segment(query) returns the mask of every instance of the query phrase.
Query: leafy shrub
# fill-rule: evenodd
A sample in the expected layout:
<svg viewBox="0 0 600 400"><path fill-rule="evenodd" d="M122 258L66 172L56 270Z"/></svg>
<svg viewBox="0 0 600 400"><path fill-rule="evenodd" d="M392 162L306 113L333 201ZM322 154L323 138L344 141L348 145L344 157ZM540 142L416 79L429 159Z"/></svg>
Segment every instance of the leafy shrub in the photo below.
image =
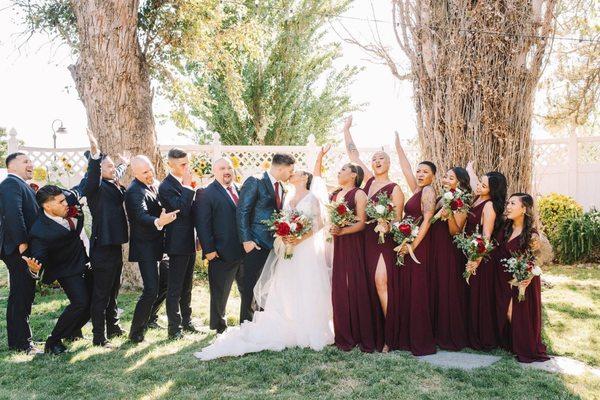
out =
<svg viewBox="0 0 600 400"><path fill-rule="evenodd" d="M559 261L566 263L572 263L583 260L594 261L589 258L597 256L597 250L600 245L600 211L593 210L573 219L565 220L559 230L558 249Z"/></svg>
<svg viewBox="0 0 600 400"><path fill-rule="evenodd" d="M583 207L572 198L568 196L555 193L552 193L539 199L538 204L539 216L545 232L552 245L555 249L559 249L559 240L561 228L565 221L573 220L583 215Z"/></svg>

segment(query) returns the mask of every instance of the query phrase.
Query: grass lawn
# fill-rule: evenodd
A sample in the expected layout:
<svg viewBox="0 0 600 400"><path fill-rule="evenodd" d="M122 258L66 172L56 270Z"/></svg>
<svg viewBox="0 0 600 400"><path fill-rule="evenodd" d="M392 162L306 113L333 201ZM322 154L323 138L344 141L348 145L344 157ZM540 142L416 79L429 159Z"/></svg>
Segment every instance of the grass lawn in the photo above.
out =
<svg viewBox="0 0 600 400"><path fill-rule="evenodd" d="M7 292L5 267L0 266L0 399L107 399L268 398L446 399L553 399L600 398L600 378L589 375L578 377L564 376L523 368L507 353L500 351L494 352L503 358L491 367L469 372L437 368L418 361L407 353L363 354L358 351L344 353L330 347L319 353L307 350L292 349L280 353L266 352L238 358L203 362L197 360L191 355L212 340L213 336L207 330L179 341L168 341L166 330L150 331L144 344L133 345L122 339L114 341L118 348L111 350L92 347L90 339L70 345L70 353L60 357L45 356L31 357L7 351L5 319ZM544 337L552 354L571 356L596 367L600 366L600 266L578 267L553 266L547 269L546 279L551 286L543 289L545 326ZM36 341L42 341L49 334L60 311L67 303L62 293L36 297L31 323ZM194 314L198 325L206 325L208 316L208 291L206 283L197 282L194 293ZM124 310L123 326L128 329L137 293L125 293L120 296L120 305ZM227 309L233 323L240 304L235 297ZM85 327L84 335L91 339L91 327Z"/></svg>

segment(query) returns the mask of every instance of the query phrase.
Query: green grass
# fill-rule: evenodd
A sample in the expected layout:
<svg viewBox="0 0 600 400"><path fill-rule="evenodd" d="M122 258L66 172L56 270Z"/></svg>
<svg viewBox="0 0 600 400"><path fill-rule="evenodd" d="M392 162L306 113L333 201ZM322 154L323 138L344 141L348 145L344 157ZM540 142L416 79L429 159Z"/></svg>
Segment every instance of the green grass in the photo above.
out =
<svg viewBox="0 0 600 400"><path fill-rule="evenodd" d="M508 353L496 351L503 358L491 367L469 372L437 368L418 361L407 353L363 354L358 351L343 353L331 347L321 352L292 349L280 353L270 352L208 362L199 362L191 355L213 340L205 326L203 332L172 342L167 340L165 331L150 331L144 344L133 345L120 338L114 342L119 347L111 350L92 347L89 340L71 344L69 353L60 357L43 356L35 358L7 351L5 334L6 268L0 269L0 399L167 399L224 398L263 399L269 397L291 399L309 398L406 399L552 399L600 398L600 379L590 376L570 377L522 368ZM543 290L546 322L544 336L552 353L571 356L596 366L600 365L600 346L598 342L600 303L600 266L587 268L551 267L545 276L553 286ZM67 303L60 291L36 299L31 322L36 340L41 341L51 330L55 320ZM206 284L197 282L194 292L194 314L197 324L206 325L208 314L208 292ZM137 293L126 293L120 296L120 306L125 309L123 325L128 328ZM227 309L233 323L239 306L238 298L234 298ZM83 332L90 338L90 327Z"/></svg>

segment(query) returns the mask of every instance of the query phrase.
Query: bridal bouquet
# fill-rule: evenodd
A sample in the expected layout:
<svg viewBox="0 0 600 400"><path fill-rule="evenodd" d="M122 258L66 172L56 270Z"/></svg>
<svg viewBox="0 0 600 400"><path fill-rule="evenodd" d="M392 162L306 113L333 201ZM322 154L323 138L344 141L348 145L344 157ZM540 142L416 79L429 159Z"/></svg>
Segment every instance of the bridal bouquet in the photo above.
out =
<svg viewBox="0 0 600 400"><path fill-rule="evenodd" d="M312 220L307 216L295 210L284 210L274 212L268 220L261 221L267 226L269 230L273 232L276 240L285 245L284 256L285 259L291 259L293 256L293 246L294 245L282 242L284 238L300 238L311 230L312 226Z"/></svg>
<svg viewBox="0 0 600 400"><path fill-rule="evenodd" d="M377 222L377 224L374 228L375 232L379 234L378 243L382 245L385 241L385 234L391 227L391 223L396 217L394 206L389 196L385 193L381 193L377 196L377 200L371 200L367 203L366 212L367 216L371 219L366 224Z"/></svg>
<svg viewBox="0 0 600 400"><path fill-rule="evenodd" d="M492 251L494 247L490 239L485 238L479 231L479 227L478 226L472 235L466 235L464 232L454 237L454 241L459 249L463 252L469 261L475 261L481 258L485 258ZM463 276L469 284L469 279L472 273L465 269Z"/></svg>
<svg viewBox="0 0 600 400"><path fill-rule="evenodd" d="M519 291L518 296L518 301L523 301L525 298L525 293L526 287L519 284L522 282L532 278L535 276L540 276L542 272L541 268L535 265L535 257L529 250L520 254L513 253L511 258L501 260L506 272L512 273L513 279L508 283L512 286L517 286Z"/></svg>
<svg viewBox="0 0 600 400"><path fill-rule="evenodd" d="M450 189L442 194L442 209L453 212L468 212L472 199L472 194L457 188L455 189ZM443 221L447 220L447 217L437 215L430 220L432 224L439 219Z"/></svg>
<svg viewBox="0 0 600 400"><path fill-rule="evenodd" d="M411 244L417 236L419 231L419 226L412 217L407 217L401 221L397 221L393 223L391 232L394 240L399 245L394 249L397 253L397 258L396 263L399 267L404 265L404 258L405 254L401 253L401 250L405 244L411 257L417 264L420 264L413 251Z"/></svg>
<svg viewBox="0 0 600 400"><path fill-rule="evenodd" d="M354 213L353 210L348 207L347 203L343 201L339 202L333 201L326 205L326 206L329 211L329 215L331 224L337 227L341 228L352 225L357 222L357 218ZM327 239L328 243L333 239L330 235Z"/></svg>

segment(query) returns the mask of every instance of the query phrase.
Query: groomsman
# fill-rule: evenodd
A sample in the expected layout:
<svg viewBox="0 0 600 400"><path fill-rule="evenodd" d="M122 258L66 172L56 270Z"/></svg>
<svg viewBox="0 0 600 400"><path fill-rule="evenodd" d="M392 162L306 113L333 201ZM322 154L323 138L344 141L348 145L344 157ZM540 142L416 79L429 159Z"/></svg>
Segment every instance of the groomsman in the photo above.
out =
<svg viewBox="0 0 600 400"><path fill-rule="evenodd" d="M219 159L213 165L214 181L202 191L197 193L197 199L194 206L195 225L203 251L204 258L209 262L208 272L210 293L210 328L220 333L226 330L225 309L234 279L243 298L244 294L243 276L243 247L239 241L237 229L236 212L239 199L239 188L233 183L234 175L234 170L230 161L225 159ZM244 317L240 311L240 321Z"/></svg>
<svg viewBox="0 0 600 400"><path fill-rule="evenodd" d="M192 178L187 153L174 147L168 153L168 163L170 172L160 185L158 190L160 201L167 212L178 212L177 219L171 224L166 227L165 251L169 258L169 264L166 305L168 320L168 334L170 339L177 339L182 337L182 330L193 333L197 331L193 325L191 319L192 312L191 305L191 299L195 257L196 256L194 226L192 215L192 205L196 194L192 186Z"/></svg>
<svg viewBox="0 0 600 400"><path fill-rule="evenodd" d="M27 183L33 176L33 165L30 159L23 153L18 152L9 155L6 159L6 166L9 174L0 184L0 257L9 269L10 285L6 316L7 320L7 336L9 349L23 351L29 354L36 354L42 352L32 344L32 335L29 323L29 318L35 293L35 281L29 272L25 261L21 258L23 254L28 254L29 233L39 213L39 207L35 198L35 192Z"/></svg>
<svg viewBox="0 0 600 400"><path fill-rule="evenodd" d="M83 213L75 198L74 194L53 185L46 185L38 190L36 197L38 204L43 209L30 231L31 241L30 257L23 256L30 269L36 271L42 269L41 276L42 282L48 284L57 280L71 302L62 312L51 334L46 341L44 352L57 355L63 353L67 350L61 340L73 336L73 332L80 332L82 327L89 319L89 310L90 298L86 276L89 261L81 235L84 225ZM66 195L70 196L68 201Z"/></svg>
<svg viewBox="0 0 600 400"><path fill-rule="evenodd" d="M119 324L116 299L119 291L123 264L122 253L122 245L128 241L128 227L124 206L125 188L119 184L119 179L124 175L129 163L126 157L121 157L124 162L117 167L109 156L101 154L95 137L88 131L90 146L90 155L86 177L82 182L81 187L82 193L86 198L92 217L92 228L90 242L90 252L91 266L94 276L91 303L91 316L93 327L93 345L111 347L108 339L125 334Z"/></svg>
<svg viewBox="0 0 600 400"><path fill-rule="evenodd" d="M244 183L241 190L237 213L238 230L245 252L242 303L241 301L242 315L241 321L252 320L254 311L252 306L254 287L261 273L270 251L273 247L274 237L262 221L269 219L273 212L282 209L285 198L283 183L289 179L294 170L295 159L291 155L285 154L274 154L271 168L260 177L249 177Z"/></svg>
<svg viewBox="0 0 600 400"><path fill-rule="evenodd" d="M138 263L143 282L143 291L136 305L132 321L129 337L132 342L142 342L151 316L155 315L161 303L161 292L166 292L166 285L162 286L159 271L159 265L163 259L164 241L164 227L176 220L178 210L166 213L159 200L154 178L154 169L149 159L145 156L140 155L131 159L131 167L134 178L125 194L125 204L130 227L129 261Z"/></svg>

